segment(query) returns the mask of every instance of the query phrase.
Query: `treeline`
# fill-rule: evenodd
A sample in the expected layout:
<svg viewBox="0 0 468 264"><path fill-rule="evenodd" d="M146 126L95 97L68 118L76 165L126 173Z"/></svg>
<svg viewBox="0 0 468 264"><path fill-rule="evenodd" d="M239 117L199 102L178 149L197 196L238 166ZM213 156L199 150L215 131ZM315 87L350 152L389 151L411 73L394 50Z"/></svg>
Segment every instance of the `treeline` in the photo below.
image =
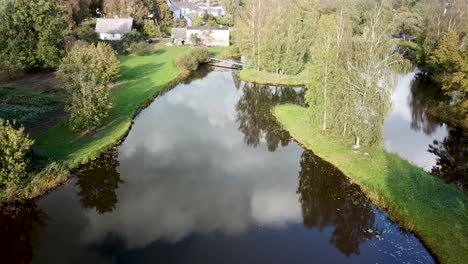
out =
<svg viewBox="0 0 468 264"><path fill-rule="evenodd" d="M308 101L311 111L311 118L320 123L321 128L335 130L344 136L354 135L357 145L362 140L370 144L381 142L383 122L390 107L390 94L396 80L396 73L410 69L410 64L397 53L398 37L410 40L416 39L416 44L405 42L407 46L418 46L417 54L413 56L421 67L434 74L442 83L441 87L452 94L455 102L453 107L458 115L468 119L468 103L466 94L468 90L468 55L466 42L468 30L468 0L441 1L437 0L349 0L342 1L324 0L294 0L290 1L272 0L247 0L243 3L234 31L234 42L240 49L248 65L256 69L281 74L296 74L302 71L307 72Z"/></svg>
<svg viewBox="0 0 468 264"><path fill-rule="evenodd" d="M435 82L439 83L440 87L452 97L452 106L443 108L438 112L444 112L444 109L449 109L449 113L445 113L445 115L455 115L468 125L468 4L468 0L454 0L450 1L430 0L408 0L406 1L397 1L395 8L396 10L393 21L395 32L402 34L406 37L415 37L415 46L405 42L400 45L410 50L410 58L423 70L430 75Z"/></svg>
<svg viewBox="0 0 468 264"><path fill-rule="evenodd" d="M293 0L289 1L277 0L246 0L242 7L240 17L236 20L235 31L235 40L237 45L247 60L247 63L258 70L265 70L271 72L290 74L296 74L303 69L307 47L310 43L313 31L312 27L318 16L317 10L314 1L302 0Z"/></svg>

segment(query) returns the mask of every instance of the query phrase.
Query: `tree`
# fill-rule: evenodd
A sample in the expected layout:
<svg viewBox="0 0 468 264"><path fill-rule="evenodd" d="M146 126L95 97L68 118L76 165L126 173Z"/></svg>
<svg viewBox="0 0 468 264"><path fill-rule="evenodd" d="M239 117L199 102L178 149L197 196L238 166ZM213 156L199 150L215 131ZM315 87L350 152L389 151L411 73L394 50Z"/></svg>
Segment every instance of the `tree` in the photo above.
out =
<svg viewBox="0 0 468 264"><path fill-rule="evenodd" d="M53 68L58 65L64 52L64 40L63 33L66 27L63 10L52 0L40 0L36 1L22 0L11 0L6 3L4 8L1 9L0 19L3 23L0 23L0 53L5 58L15 58L16 62L10 62L10 64L15 64L19 63L25 70L31 70L41 68Z"/></svg>
<svg viewBox="0 0 468 264"><path fill-rule="evenodd" d="M138 25L144 25L145 21L150 20L160 29L160 36L162 31L167 31L172 24L173 20L172 13L169 8L165 0L103 0L103 6L104 12L107 16L114 17L132 17Z"/></svg>
<svg viewBox="0 0 468 264"><path fill-rule="evenodd" d="M11 123L8 121L0 118L0 185L3 186L10 183L17 184L20 180L26 176L26 170L29 162L26 156L27 153L34 142L24 131L24 127L15 128L15 122Z"/></svg>
<svg viewBox="0 0 468 264"><path fill-rule="evenodd" d="M108 44L100 43L96 45L80 46L73 47L62 62L57 72L57 76L63 84L69 99L66 109L69 114L69 124L72 129L77 130L91 130L96 128L107 115L112 105L109 98L109 90L106 84L116 77L119 71L119 63L113 50Z"/></svg>
<svg viewBox="0 0 468 264"><path fill-rule="evenodd" d="M454 92L454 100L455 98L454 110L462 117L468 119L468 58L468 46L461 47L459 35L455 32L447 32L442 37L438 46L432 53L429 59L429 63L436 73L441 75L442 89L448 93Z"/></svg>
<svg viewBox="0 0 468 264"><path fill-rule="evenodd" d="M402 33L409 36L420 36L423 31L423 22L422 18L418 13L410 12L400 12L402 13L397 13L394 17L393 23L395 28L395 33Z"/></svg>
<svg viewBox="0 0 468 264"><path fill-rule="evenodd" d="M345 98L344 102L351 102L348 109L341 109L351 113L349 117L351 132L355 136L356 142L355 146L359 148L361 139L369 144L376 144L381 142L383 135L383 124L390 107L390 100L391 90L397 81L395 72L402 71L408 68L408 62L402 59L399 54L394 53L392 43L389 36L390 30L388 21L386 21L382 8L380 7L371 12L363 29L362 35L355 36L352 43L353 47L352 57L347 66L347 70L345 74L347 85L350 89Z"/></svg>
<svg viewBox="0 0 468 264"><path fill-rule="evenodd" d="M307 38L310 27L304 22L310 20L310 13L304 12L306 11L301 4L302 0L285 1L277 0L248 0L243 7L240 18L237 22L234 30L235 40L237 45L249 64L259 70L264 70L272 72L291 74L295 74L302 70L307 49Z"/></svg>
<svg viewBox="0 0 468 264"><path fill-rule="evenodd" d="M199 27L203 26L204 22L202 18L203 17L201 17L197 14L196 14L193 19L192 22L192 26L195 27Z"/></svg>
<svg viewBox="0 0 468 264"><path fill-rule="evenodd" d="M90 8L91 0L55 0L59 3L58 4L64 7L66 11L66 19L70 26L71 28L75 25L79 25L82 21L90 15Z"/></svg>

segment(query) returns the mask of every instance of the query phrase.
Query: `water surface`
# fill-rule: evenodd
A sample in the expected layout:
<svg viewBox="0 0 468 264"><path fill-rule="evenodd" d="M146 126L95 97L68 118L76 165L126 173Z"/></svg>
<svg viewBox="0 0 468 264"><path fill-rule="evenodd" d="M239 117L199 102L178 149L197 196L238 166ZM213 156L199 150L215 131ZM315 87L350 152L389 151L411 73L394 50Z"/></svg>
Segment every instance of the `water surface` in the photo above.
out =
<svg viewBox="0 0 468 264"><path fill-rule="evenodd" d="M358 186L351 184L341 172L292 141L291 136L276 123L270 112L272 106L279 103L292 103L303 104L303 90L298 88L265 87L240 83L230 71L200 71L195 78L180 85L157 99L137 117L129 135L119 147L77 172L73 180L35 203L14 209L17 213L8 214L8 208L4 208L0 219L2 231L1 246L3 258L16 263L280 263L434 263L433 258L415 236L402 230L368 200Z"/></svg>

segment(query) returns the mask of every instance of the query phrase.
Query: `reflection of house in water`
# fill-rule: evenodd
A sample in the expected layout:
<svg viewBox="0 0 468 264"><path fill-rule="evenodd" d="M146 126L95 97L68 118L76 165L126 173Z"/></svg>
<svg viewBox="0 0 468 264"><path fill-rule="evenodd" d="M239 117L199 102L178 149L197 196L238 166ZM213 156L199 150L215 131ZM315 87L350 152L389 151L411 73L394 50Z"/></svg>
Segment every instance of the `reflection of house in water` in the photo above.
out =
<svg viewBox="0 0 468 264"><path fill-rule="evenodd" d="M133 18L98 18L96 22L96 26L95 30L96 32L102 40L122 40L123 35L131 31L133 23Z"/></svg>
<svg viewBox="0 0 468 264"><path fill-rule="evenodd" d="M220 27L200 27L178 28L173 28L172 31L171 37L174 43L180 45L183 40L185 44L193 44L191 40L193 35L197 36L201 41L202 44L208 46L229 46L230 32L229 27L218 26Z"/></svg>

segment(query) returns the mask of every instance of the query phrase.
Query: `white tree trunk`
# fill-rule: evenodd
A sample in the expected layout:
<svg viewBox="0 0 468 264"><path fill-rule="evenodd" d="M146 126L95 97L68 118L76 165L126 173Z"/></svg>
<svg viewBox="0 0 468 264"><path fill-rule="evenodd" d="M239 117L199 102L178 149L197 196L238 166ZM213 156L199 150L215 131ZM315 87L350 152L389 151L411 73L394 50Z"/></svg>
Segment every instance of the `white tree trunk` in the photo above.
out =
<svg viewBox="0 0 468 264"><path fill-rule="evenodd" d="M360 138L358 137L356 137L355 145L352 147L355 149L359 149L361 147L360 142Z"/></svg>

